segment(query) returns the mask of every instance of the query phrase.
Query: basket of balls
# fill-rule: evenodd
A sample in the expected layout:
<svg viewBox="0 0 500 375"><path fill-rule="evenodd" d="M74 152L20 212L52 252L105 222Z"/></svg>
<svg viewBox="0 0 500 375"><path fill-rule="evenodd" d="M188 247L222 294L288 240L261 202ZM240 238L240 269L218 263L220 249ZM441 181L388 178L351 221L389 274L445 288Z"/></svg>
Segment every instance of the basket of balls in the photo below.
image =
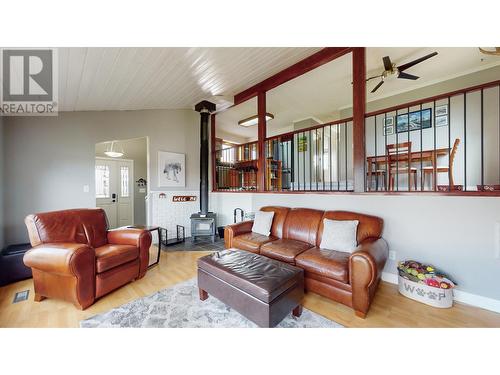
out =
<svg viewBox="0 0 500 375"><path fill-rule="evenodd" d="M453 301L453 288L457 285L447 275L437 270L431 265L425 264L412 260L401 262L398 263L398 271L399 275L398 279L399 291L404 296L429 305L440 308L447 308L452 307Z"/></svg>

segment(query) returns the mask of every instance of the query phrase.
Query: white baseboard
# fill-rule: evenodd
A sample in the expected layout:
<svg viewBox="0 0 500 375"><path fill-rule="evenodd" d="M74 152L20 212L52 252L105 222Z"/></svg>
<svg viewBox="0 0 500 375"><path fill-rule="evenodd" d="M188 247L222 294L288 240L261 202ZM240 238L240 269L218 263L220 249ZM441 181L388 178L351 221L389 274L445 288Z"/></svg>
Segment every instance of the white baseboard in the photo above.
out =
<svg viewBox="0 0 500 375"><path fill-rule="evenodd" d="M496 300L491 298L473 294L456 289L454 289L454 299L455 301L470 305L477 307L495 312L500 313L500 300ZM392 284L398 284L398 276L399 275L387 272L382 272L382 280Z"/></svg>

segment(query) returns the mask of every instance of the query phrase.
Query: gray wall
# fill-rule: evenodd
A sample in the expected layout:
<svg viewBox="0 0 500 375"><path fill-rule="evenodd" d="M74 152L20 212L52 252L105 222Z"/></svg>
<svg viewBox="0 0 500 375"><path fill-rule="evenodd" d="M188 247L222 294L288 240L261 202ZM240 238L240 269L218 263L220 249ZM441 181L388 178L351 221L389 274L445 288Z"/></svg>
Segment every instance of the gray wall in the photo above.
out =
<svg viewBox="0 0 500 375"><path fill-rule="evenodd" d="M149 189L154 190L169 190L158 188L157 165L157 154L159 150L186 153L186 190L199 190L199 115L191 110L145 110L140 111L71 112L61 113L56 117L12 117L4 120L5 151L9 158L4 171L5 184L4 189L5 204L4 213L6 230L5 237L7 242L12 243L28 241L23 219L29 213L79 207L95 207L95 183L94 179L95 143L114 139L126 139L148 136L150 140L149 156L150 172ZM83 190L83 185L89 185L90 190L87 194Z"/></svg>
<svg viewBox="0 0 500 375"><path fill-rule="evenodd" d="M4 128L3 121L4 121L2 116L0 116L0 250L4 245L4 186L5 182L4 177L4 163L5 159L4 150Z"/></svg>

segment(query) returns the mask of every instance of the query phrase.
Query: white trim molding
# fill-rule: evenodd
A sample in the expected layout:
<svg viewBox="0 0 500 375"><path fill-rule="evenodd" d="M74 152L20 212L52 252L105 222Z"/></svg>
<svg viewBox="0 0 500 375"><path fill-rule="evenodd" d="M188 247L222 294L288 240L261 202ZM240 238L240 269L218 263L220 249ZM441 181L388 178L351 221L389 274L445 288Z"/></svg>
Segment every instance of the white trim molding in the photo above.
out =
<svg viewBox="0 0 500 375"><path fill-rule="evenodd" d="M454 300L458 302L481 308L495 312L500 313L500 300L497 300L490 298L466 292L454 288ZM382 274L382 280L389 283L398 285L398 275L393 273L384 272Z"/></svg>

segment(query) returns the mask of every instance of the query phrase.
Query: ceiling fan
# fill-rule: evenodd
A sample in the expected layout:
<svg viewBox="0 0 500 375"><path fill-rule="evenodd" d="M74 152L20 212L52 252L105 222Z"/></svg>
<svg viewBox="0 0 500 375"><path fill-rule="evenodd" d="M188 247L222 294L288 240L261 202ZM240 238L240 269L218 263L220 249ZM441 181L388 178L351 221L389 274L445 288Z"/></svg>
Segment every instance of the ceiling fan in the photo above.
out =
<svg viewBox="0 0 500 375"><path fill-rule="evenodd" d="M392 63L390 57L388 56L383 57L384 70L382 74L370 77L366 80L367 82L373 79L381 78L381 81L372 89L371 93L375 92L381 87L384 82L384 79L391 75L397 74L397 78L404 79L415 80L420 77L410 74L404 72L404 71L424 61L437 55L439 52L434 52L420 58L399 66L396 66L396 64Z"/></svg>

